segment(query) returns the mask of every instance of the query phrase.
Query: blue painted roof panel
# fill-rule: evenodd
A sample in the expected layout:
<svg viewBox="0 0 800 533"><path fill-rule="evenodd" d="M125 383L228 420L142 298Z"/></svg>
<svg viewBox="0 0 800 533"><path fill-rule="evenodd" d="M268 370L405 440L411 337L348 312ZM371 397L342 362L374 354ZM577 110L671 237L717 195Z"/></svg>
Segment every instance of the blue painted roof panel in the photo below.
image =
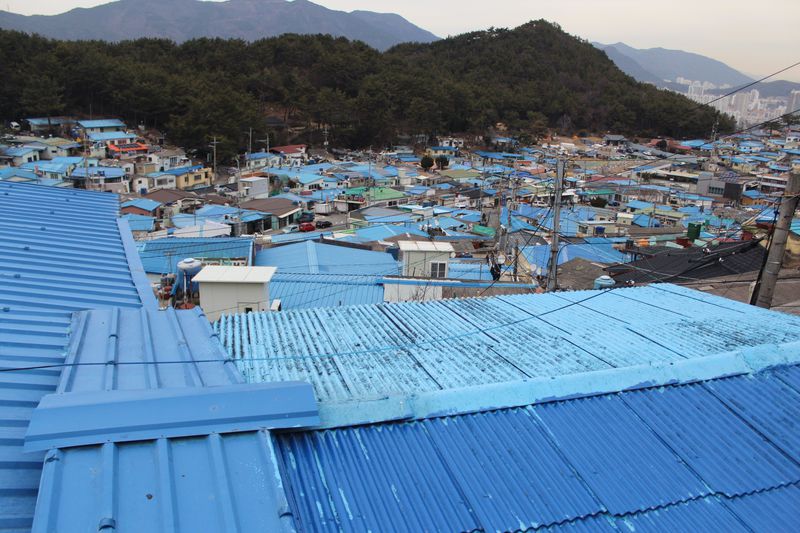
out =
<svg viewBox="0 0 800 533"><path fill-rule="evenodd" d="M283 274L279 272L270 281L270 298L275 299L280 299L283 310L304 309L324 307L336 307L354 305L361 305L382 303L384 299L384 288L380 282L381 278L372 276L354 276L331 274Z"/></svg>
<svg viewBox="0 0 800 533"><path fill-rule="evenodd" d="M7 368L44 364L58 364L64 361L73 311L111 306L140 307L143 301L155 308L155 301L144 281L126 224L117 224L118 200L117 195L18 183L0 182L0 274L3 278L0 289L0 366ZM3 373L0 377L0 521L0 527L24 529L31 527L41 474L43 453L22 453L23 438L31 413L43 395L55 391L60 375L59 368L34 371Z"/></svg>
<svg viewBox="0 0 800 533"><path fill-rule="evenodd" d="M84 120L78 121L79 125L84 128L91 128L114 127L125 127L125 123L117 119L97 119L93 120Z"/></svg>
<svg viewBox="0 0 800 533"><path fill-rule="evenodd" d="M616 519L620 531L628 531L640 533L659 533L667 531L724 531L732 533L744 533L749 531L726 506L721 499L712 496L667 507L623 517Z"/></svg>
<svg viewBox="0 0 800 533"><path fill-rule="evenodd" d="M534 411L547 427L561 451L576 469L579 475L612 513L618 515L645 510L706 495L710 492L701 481L653 432L646 423L637 417L618 396L609 395L600 397L535 406Z"/></svg>
<svg viewBox="0 0 800 533"><path fill-rule="evenodd" d="M277 267L279 273L286 273L368 275L374 276L395 274L399 272L398 264L390 254L309 241L264 249L256 254L255 266L272 266Z"/></svg>
<svg viewBox="0 0 800 533"><path fill-rule="evenodd" d="M517 380L704 357L750 346L800 341L800 318L775 313L698 292L665 285L614 290L573 305L595 293L583 291L537 295L518 295L489 298L397 303L389 304L227 316L214 325L227 349L240 363L240 368L250 382L289 379L307 380L314 383L320 402L359 400L390 394L406 394ZM739 323L758 319L760 327L742 335ZM582 324L580 328L564 329L566 323ZM274 356L274 361L252 360Z"/></svg>
<svg viewBox="0 0 800 533"><path fill-rule="evenodd" d="M122 203L120 207L122 208L129 207L134 207L150 212L154 211L162 205L160 202L153 200L145 198L135 198Z"/></svg>
<svg viewBox="0 0 800 533"><path fill-rule="evenodd" d="M776 490L751 495L727 501L727 506L748 526L754 531L794 532L800 520L800 488L795 485Z"/></svg>
<svg viewBox="0 0 800 533"><path fill-rule="evenodd" d="M305 530L438 531L515 531L532 529L552 531L747 531L745 524L755 531L793 531L800 512L800 477L785 471L787 484L764 490L761 475L754 477L749 491L742 485L742 495L734 497L713 493L716 474L705 466L698 472L680 456L719 435L726 439L715 451L718 469L752 468L741 461L753 451L752 442L762 438L757 429L747 426L732 413L717 427L715 413L726 408L719 400L704 394L670 394L671 386L639 392L626 392L566 401L549 401L533 406L413 421L372 424L329 430L283 433L275 437L296 528ZM710 416L690 416L689 421L656 420L649 414L644 418L627 406L646 395L655 412L699 412L710 408ZM766 446L756 452L757 457L786 462L778 448ZM689 441L676 451L661 435L681 433ZM735 388L749 377L727 379ZM702 385L674 387L683 390L702 390ZM743 470L740 481L747 484L748 476ZM736 448L736 440L745 443L745 449ZM712 420L711 435L703 435Z"/></svg>
<svg viewBox="0 0 800 533"><path fill-rule="evenodd" d="M752 426L760 431L796 462L800 462L800 427L797 423L797 415L800 411L800 392L781 379L780 375L772 373L767 375L716 381L707 385L709 389L734 412Z"/></svg>
<svg viewBox="0 0 800 533"><path fill-rule="evenodd" d="M241 432L225 434L233 428L220 426L222 434L211 426L192 437L166 437L174 434L174 421L165 421L166 411L149 418L137 429L150 434L133 443L115 433L114 423L103 425L104 418L89 414L91 421L80 421L88 427L94 426L104 444L62 448L48 452L52 460L46 461L34 529L46 531L97 530L101 521L115 524L115 529L128 531L281 530L281 511L285 505L276 470L271 441L255 419L244 417L237 423ZM243 381L232 362L225 362L225 355L203 313L197 308L189 311L127 310L93 311L77 315L73 329L75 338L67 357L71 363L88 363L65 368L57 392L101 395L105 391L153 398L221 392ZM207 398L193 405L209 404L204 409L185 412L188 418L225 416L230 411L225 405ZM115 361L116 365L96 365L91 363ZM62 416L78 416L66 409ZM161 410L156 402L150 410Z"/></svg>
<svg viewBox="0 0 800 533"><path fill-rule="evenodd" d="M741 495L752 491L777 487L800 478L800 467L782 455L766 440L753 431L751 427L717 400L711 392L698 384L682 387L666 387L655 391L651 390L623 395L624 400L658 436L716 492L732 496ZM727 448L727 462L718 461L720 448Z"/></svg>

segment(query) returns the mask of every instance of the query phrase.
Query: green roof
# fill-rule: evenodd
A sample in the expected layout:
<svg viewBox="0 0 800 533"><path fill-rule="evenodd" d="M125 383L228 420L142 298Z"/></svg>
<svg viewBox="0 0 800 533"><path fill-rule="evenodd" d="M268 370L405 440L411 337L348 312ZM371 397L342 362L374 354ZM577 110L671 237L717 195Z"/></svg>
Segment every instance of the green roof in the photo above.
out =
<svg viewBox="0 0 800 533"><path fill-rule="evenodd" d="M471 231L476 234L483 236L487 236L491 237L495 236L496 231L494 228L485 226L478 225L474 225Z"/></svg>
<svg viewBox="0 0 800 533"><path fill-rule="evenodd" d="M406 197L403 193L387 187L357 187L344 190L346 195L353 195L362 196L370 200L377 201L398 199Z"/></svg>
<svg viewBox="0 0 800 533"><path fill-rule="evenodd" d="M481 176L481 172L479 171L468 169L458 169L454 170L446 170L440 171L440 175L447 178L454 179L466 179L473 178Z"/></svg>

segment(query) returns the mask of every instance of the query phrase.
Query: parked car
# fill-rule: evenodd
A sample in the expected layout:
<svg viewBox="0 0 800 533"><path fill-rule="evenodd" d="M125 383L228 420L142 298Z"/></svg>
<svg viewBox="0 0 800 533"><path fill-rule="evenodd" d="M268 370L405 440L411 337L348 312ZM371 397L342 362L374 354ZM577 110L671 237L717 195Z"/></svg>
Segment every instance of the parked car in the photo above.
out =
<svg viewBox="0 0 800 533"><path fill-rule="evenodd" d="M317 220L315 224L316 228L320 229L329 228L333 225L331 221L327 220Z"/></svg>
<svg viewBox="0 0 800 533"><path fill-rule="evenodd" d="M301 232L305 232L314 231L316 226L312 223L308 222L304 222L299 225L299 231Z"/></svg>
<svg viewBox="0 0 800 533"><path fill-rule="evenodd" d="M297 224L293 224L287 226L282 229L283 233L291 233L299 231L299 227Z"/></svg>
<svg viewBox="0 0 800 533"><path fill-rule="evenodd" d="M298 219L299 224L300 223L308 223L313 222L315 217L314 213L309 212L305 212L301 214L301 215Z"/></svg>

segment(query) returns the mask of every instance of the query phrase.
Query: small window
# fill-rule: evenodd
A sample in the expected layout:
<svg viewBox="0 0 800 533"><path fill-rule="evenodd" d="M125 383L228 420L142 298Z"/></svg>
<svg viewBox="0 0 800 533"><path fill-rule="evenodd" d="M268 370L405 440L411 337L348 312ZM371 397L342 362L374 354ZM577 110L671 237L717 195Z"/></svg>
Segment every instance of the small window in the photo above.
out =
<svg viewBox="0 0 800 533"><path fill-rule="evenodd" d="M431 278L446 278L446 271L447 263L443 262L431 262L430 267L431 272L430 275Z"/></svg>
<svg viewBox="0 0 800 533"><path fill-rule="evenodd" d="M254 312L252 307L245 307L245 314Z"/></svg>

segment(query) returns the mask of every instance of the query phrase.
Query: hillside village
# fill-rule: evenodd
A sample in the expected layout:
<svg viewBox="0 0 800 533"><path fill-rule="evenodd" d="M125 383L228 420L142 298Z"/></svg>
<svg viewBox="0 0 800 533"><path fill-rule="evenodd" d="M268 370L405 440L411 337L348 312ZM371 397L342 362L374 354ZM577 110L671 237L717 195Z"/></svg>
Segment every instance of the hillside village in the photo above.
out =
<svg viewBox="0 0 800 533"><path fill-rule="evenodd" d="M275 266L270 302L262 302L261 307L287 309L315 307L320 302L341 305L543 291L549 276L554 235L558 240L557 287L568 290L669 281L715 290L714 283L737 275L735 296L743 301L763 262L767 235L791 173L800 171L800 131L789 128L770 131L755 130L717 140L629 139L617 134L582 138L551 137L536 145L525 145L509 135L443 137L433 145L411 144L374 152L316 148L303 145L272 146L239 155L233 166L193 158L179 147L164 145L160 133L130 128L118 119L79 120L62 117L27 119L24 132L5 137L0 146L0 181L118 193L121 217L131 228L148 277L161 304L178 307L200 304L199 285L188 283L180 262L192 259L202 265ZM800 235L791 233L780 305L790 305L800 298L791 269L800 250ZM558 229L553 228L558 160L564 161Z"/></svg>
<svg viewBox="0 0 800 533"><path fill-rule="evenodd" d="M163 134L112 117L85 119L64 116L15 122L0 143L0 525L2 531L718 531L795 531L800 515L800 220L794 220L800 190L800 131L788 123L767 131L752 128L713 139L629 138L619 134L522 139L499 124L484 136L409 136L404 144L370 151L251 139L247 151L230 160L218 160L214 136L206 154L169 144Z"/></svg>

